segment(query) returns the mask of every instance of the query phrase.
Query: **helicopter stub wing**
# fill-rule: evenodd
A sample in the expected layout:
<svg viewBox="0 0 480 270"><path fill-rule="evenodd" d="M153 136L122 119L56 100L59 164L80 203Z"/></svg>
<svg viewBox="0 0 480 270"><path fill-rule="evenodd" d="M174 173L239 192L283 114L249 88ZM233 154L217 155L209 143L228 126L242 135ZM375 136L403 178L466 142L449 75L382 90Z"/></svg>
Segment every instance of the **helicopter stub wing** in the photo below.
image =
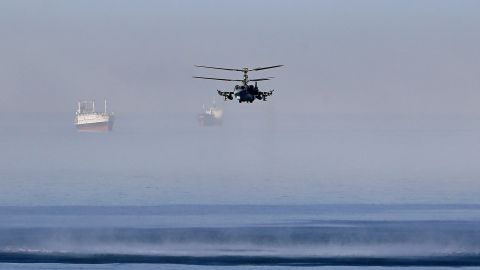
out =
<svg viewBox="0 0 480 270"><path fill-rule="evenodd" d="M234 92L228 91L223 91L217 90L217 91L219 95L224 97L225 100L229 99L230 100L234 99L233 98Z"/></svg>
<svg viewBox="0 0 480 270"><path fill-rule="evenodd" d="M265 96L269 96L273 95L274 90L270 90L272 91L264 91L266 92L259 91L261 95Z"/></svg>
<svg viewBox="0 0 480 270"><path fill-rule="evenodd" d="M273 91L275 90L270 90L272 91L261 91L257 92L259 93L257 97L257 99L262 99L264 101L268 100L266 98L269 96L273 95Z"/></svg>

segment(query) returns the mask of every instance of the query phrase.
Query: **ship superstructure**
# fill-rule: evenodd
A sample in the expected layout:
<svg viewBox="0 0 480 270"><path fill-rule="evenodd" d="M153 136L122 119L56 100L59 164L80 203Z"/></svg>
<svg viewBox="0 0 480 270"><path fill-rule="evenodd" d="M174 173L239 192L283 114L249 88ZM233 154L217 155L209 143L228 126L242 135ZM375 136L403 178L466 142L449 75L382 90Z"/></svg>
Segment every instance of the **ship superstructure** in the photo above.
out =
<svg viewBox="0 0 480 270"><path fill-rule="evenodd" d="M76 114L74 122L76 126L78 131L103 132L111 131L113 127L114 119L113 113L107 113L107 102L105 99L104 106L104 112L95 112L95 101L82 101L78 102Z"/></svg>
<svg viewBox="0 0 480 270"><path fill-rule="evenodd" d="M217 107L216 105L215 98L213 101L213 105L207 108L203 105L204 112L199 114L198 114L197 118L200 126L221 126L223 122L222 117L223 119L223 111L222 109Z"/></svg>

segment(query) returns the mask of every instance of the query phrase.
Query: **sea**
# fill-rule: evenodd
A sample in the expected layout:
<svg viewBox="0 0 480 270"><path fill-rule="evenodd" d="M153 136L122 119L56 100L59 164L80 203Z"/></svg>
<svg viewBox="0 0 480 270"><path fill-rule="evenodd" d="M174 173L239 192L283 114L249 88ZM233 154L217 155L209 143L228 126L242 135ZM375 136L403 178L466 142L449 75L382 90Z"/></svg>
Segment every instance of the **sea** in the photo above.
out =
<svg viewBox="0 0 480 270"><path fill-rule="evenodd" d="M325 269L353 269L358 266L375 269L382 267L436 267L480 267L480 205L386 205L382 204L326 205L191 205L108 207L92 206L0 207L0 269L209 269L213 268L254 269L290 269L296 267L319 267Z"/></svg>
<svg viewBox="0 0 480 270"><path fill-rule="evenodd" d="M480 265L480 165L480 118L461 115L388 116L366 115L334 115L261 112L226 112L223 127L206 127L198 126L195 113L139 114L117 114L113 133L79 133L74 129L72 113L7 113L0 116L0 269L290 269L299 267L326 269L478 269Z"/></svg>

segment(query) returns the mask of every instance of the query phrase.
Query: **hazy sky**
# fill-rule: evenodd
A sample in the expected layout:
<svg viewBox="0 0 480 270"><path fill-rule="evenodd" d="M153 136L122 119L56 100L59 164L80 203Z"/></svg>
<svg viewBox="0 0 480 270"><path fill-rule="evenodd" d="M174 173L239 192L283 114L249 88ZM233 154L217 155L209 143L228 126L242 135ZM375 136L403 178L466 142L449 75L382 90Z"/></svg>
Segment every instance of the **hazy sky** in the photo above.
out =
<svg viewBox="0 0 480 270"><path fill-rule="evenodd" d="M233 87L231 83L194 80L191 75L218 76L240 78L241 74L194 69L193 64L234 67L285 64L285 68L257 73L250 76L276 76L275 80L262 83L263 87L277 89L270 102L250 105L253 110L353 113L474 114L480 114L480 1L252 1L15 1L1 0L0 5L0 112L55 111L69 112L74 110L77 99L109 99L115 112L131 112L196 111L215 94L215 89ZM245 110L246 106L230 106L234 110Z"/></svg>

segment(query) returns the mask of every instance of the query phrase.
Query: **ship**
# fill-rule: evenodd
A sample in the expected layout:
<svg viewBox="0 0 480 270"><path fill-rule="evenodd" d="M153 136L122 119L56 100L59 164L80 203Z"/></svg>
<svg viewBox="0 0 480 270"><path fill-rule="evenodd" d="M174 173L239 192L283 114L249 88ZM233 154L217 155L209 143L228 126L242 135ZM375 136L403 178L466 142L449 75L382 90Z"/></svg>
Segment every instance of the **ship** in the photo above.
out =
<svg viewBox="0 0 480 270"><path fill-rule="evenodd" d="M221 126L223 123L223 111L222 109L217 107L216 103L214 98L212 106L206 108L204 104L203 107L204 112L198 114L197 119L200 126Z"/></svg>
<svg viewBox="0 0 480 270"><path fill-rule="evenodd" d="M75 117L74 123L78 131L93 132L105 132L112 131L114 122L114 113L107 113L107 102L105 99L104 106L104 112L95 112L95 101L79 101Z"/></svg>

